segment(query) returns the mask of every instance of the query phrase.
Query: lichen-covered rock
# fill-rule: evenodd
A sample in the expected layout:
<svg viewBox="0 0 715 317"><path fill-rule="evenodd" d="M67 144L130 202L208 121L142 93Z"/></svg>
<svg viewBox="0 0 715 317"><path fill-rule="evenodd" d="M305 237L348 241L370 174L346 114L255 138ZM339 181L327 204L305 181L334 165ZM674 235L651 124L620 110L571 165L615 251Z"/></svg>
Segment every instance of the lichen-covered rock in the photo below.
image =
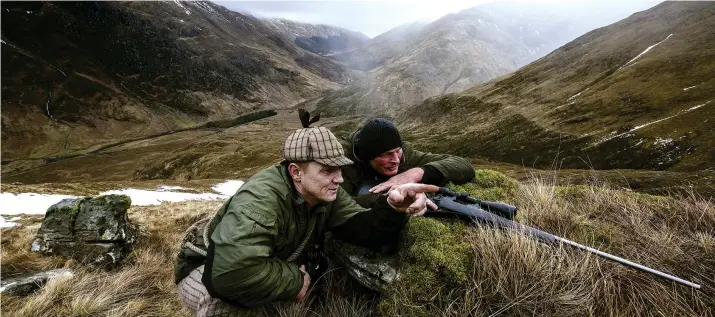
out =
<svg viewBox="0 0 715 317"><path fill-rule="evenodd" d="M360 247L335 239L328 239L326 243L326 250L328 254L333 260L337 262L337 266L343 267L350 276L364 286L374 291L383 292L394 281L399 278L399 273L397 269L397 255L383 255L365 248Z"/></svg>
<svg viewBox="0 0 715 317"><path fill-rule="evenodd" d="M88 197L63 200L49 208L44 220L32 245L31 250L37 252L68 257L83 263L98 267L109 268L119 265L132 249L136 241L137 231L136 226L129 222L127 215L127 211L131 203L130 197L123 195L107 195L94 198Z"/></svg>
<svg viewBox="0 0 715 317"><path fill-rule="evenodd" d="M0 283L0 291L3 295L24 296L31 294L43 286L48 281L51 279L62 276L72 277L73 273L69 270L65 269L55 269L26 276L3 279Z"/></svg>

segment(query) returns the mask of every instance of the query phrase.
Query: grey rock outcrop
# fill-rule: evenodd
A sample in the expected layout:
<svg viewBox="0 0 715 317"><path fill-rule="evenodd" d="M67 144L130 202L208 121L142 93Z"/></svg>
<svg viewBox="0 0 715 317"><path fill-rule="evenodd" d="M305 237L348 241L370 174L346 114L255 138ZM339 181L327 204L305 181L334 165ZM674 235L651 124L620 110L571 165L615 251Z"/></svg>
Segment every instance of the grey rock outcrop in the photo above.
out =
<svg viewBox="0 0 715 317"><path fill-rule="evenodd" d="M73 273L69 270L65 269L55 269L26 276L3 279L0 283L0 293L4 295L21 296L25 296L30 294L41 288L45 283L51 279L63 276L72 277Z"/></svg>
<svg viewBox="0 0 715 317"><path fill-rule="evenodd" d="M123 195L106 195L106 196L65 199L50 207L32 245L32 250L43 254L64 256L92 266L104 268L111 268L119 265L132 249L137 237L137 227L128 221L127 211L131 203L130 197Z"/></svg>

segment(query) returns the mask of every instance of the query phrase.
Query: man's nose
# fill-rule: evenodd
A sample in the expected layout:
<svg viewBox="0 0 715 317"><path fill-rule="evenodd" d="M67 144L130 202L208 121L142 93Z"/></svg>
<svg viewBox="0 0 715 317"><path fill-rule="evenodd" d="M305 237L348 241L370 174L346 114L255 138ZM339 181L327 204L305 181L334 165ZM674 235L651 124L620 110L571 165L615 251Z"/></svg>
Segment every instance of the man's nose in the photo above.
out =
<svg viewBox="0 0 715 317"><path fill-rule="evenodd" d="M344 180L342 176L342 173L340 173L335 177L333 178L333 182L337 184L340 184L344 182Z"/></svg>
<svg viewBox="0 0 715 317"><path fill-rule="evenodd" d="M392 163L398 163L400 158L400 157L399 153L395 153L391 156L390 161Z"/></svg>

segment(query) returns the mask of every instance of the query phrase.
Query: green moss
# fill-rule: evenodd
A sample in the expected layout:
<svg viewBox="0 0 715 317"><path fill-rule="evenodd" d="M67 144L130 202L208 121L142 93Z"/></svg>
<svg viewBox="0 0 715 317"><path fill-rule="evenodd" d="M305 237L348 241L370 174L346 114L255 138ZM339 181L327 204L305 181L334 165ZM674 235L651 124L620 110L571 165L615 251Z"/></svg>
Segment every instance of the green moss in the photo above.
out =
<svg viewBox="0 0 715 317"><path fill-rule="evenodd" d="M517 180L497 171L480 169L475 171L475 177L471 182L460 185L456 185L450 184L448 187L452 190L459 193L466 192L471 196L482 200L493 201L498 201L513 202L518 184Z"/></svg>
<svg viewBox="0 0 715 317"><path fill-rule="evenodd" d="M429 307L432 301L449 301L450 297L446 295L453 290L464 288L467 284L474 265L470 244L464 238L467 229L462 223L444 223L428 218L412 218L409 223L404 233L399 255L401 271L401 276L388 290L379 305L382 315L393 316L398 312L403 315L416 316L431 316ZM410 294L409 303L401 302L403 293Z"/></svg>
<svg viewBox="0 0 715 317"><path fill-rule="evenodd" d="M69 204L63 204L54 209L55 211L53 212L60 214L65 214L76 215L79 211L81 204L88 198L84 198L82 199L78 199L73 202L75 203Z"/></svg>
<svg viewBox="0 0 715 317"><path fill-rule="evenodd" d="M130 205L131 207L131 198L129 196L125 195L120 195L120 197L119 198L123 205L127 206L127 209Z"/></svg>

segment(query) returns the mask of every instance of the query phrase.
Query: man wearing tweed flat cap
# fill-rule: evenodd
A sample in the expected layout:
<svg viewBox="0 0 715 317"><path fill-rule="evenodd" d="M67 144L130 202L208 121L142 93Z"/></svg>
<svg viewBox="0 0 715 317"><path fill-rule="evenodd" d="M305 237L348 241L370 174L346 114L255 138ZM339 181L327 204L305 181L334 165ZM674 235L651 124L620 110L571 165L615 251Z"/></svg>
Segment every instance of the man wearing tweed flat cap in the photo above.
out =
<svg viewBox="0 0 715 317"><path fill-rule="evenodd" d="M428 208L437 209L424 193L437 191L439 187L422 184L404 184L391 189L388 194L378 197L374 208L366 209L357 204L340 186L343 181L341 167L354 163L345 157L343 148L331 131L324 127L310 128L306 118L303 122L304 128L296 130L286 140L283 151L284 161L253 176L229 199L211 220L204 235L208 243L205 261L190 261L190 249L182 248L176 264L175 278L179 286L179 292L186 306L196 311L199 316L231 315L243 307L254 307L277 301L303 300L312 282L326 265L321 251L325 234L330 231L337 239L375 249L398 238L408 216L424 214Z"/></svg>

